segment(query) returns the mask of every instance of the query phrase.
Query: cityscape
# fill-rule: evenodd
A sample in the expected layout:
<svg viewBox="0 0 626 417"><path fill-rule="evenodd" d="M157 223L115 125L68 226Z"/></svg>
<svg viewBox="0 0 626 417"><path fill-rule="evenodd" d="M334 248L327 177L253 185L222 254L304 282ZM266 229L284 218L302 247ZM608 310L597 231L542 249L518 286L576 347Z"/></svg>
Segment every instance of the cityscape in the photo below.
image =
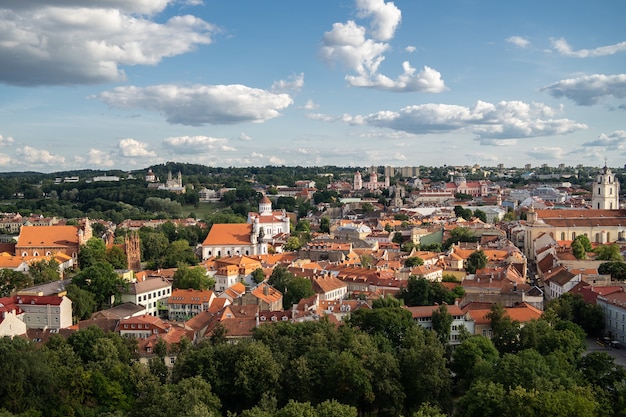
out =
<svg viewBox="0 0 626 417"><path fill-rule="evenodd" d="M2 175L1 296L0 340L8 354L5 371L26 373L20 389L0 404L12 416L29 410L56 416L47 404L38 402L48 394L25 384L35 376L26 364L39 363L46 372L68 372L70 363L52 367L46 363L67 348L87 381L81 395L66 391L54 401L82 413L133 415L143 413L155 390L165 390L180 399L159 405L167 415L298 415L304 411L316 415L483 415L486 409L505 414L500 403L515 395L525 399L515 412L546 407L543 401L531 399L538 380L521 376L539 366L546 369L535 378L568 378L580 388L606 382L608 376L590 380L590 369L608 369L613 380L626 377L624 283L626 276L626 215L622 188L624 168L547 166L517 168L468 166L420 167L268 167L224 169L174 162L134 171L75 171L52 173L9 173ZM569 394L558 384L546 392L565 396L556 402L563 411L552 415L576 415L570 401L586 401L583 409L595 416L599 402L616 394L606 391ZM477 400L491 377L496 387L505 376L496 370L528 356L538 355L517 374L505 371L516 391L502 391L497 401ZM304 366L311 379L306 390L292 388L295 366ZM115 371L153 381L146 386L123 382ZM74 376L50 376L40 384L75 384ZM326 361L310 362L321 352L312 345L323 340ZM243 385L236 375L247 375L253 386ZM212 374L206 366L234 370ZM365 342L369 354L353 350ZM435 377L439 388L422 385ZM393 396L385 395L390 385L396 390ZM117 388L117 400L106 393ZM357 377L369 382L355 387ZM305 343L296 351L289 343ZM115 368L101 368L107 359ZM377 363L367 365L371 354Z"/></svg>
<svg viewBox="0 0 626 417"><path fill-rule="evenodd" d="M316 1L100 0L0 0L0 275L0 417L622 417L626 415L626 79L625 1L455 1L369 0Z"/></svg>

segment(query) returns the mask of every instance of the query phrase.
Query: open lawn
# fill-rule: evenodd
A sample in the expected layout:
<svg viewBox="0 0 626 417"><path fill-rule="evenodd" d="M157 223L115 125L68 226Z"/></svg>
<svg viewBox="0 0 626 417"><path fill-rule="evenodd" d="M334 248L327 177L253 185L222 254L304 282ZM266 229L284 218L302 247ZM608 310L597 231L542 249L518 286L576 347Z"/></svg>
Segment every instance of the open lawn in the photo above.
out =
<svg viewBox="0 0 626 417"><path fill-rule="evenodd" d="M208 203L199 203L196 205L191 204L189 205L183 205L182 212L184 217L188 217L192 212L195 216L194 217L198 219L206 219L210 215L218 212L224 209L225 205L220 202L210 202Z"/></svg>

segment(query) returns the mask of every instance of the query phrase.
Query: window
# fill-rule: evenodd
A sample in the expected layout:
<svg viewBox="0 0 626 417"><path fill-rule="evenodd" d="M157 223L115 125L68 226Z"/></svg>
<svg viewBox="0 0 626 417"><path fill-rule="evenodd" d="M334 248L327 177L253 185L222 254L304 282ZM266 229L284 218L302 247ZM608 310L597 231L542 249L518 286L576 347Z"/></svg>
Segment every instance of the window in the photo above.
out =
<svg viewBox="0 0 626 417"><path fill-rule="evenodd" d="M572 239L573 241L576 237L576 233L574 232L572 232Z"/></svg>
<svg viewBox="0 0 626 417"><path fill-rule="evenodd" d="M170 364L174 364L175 363L175 359L177 358L174 357L170 357Z"/></svg>

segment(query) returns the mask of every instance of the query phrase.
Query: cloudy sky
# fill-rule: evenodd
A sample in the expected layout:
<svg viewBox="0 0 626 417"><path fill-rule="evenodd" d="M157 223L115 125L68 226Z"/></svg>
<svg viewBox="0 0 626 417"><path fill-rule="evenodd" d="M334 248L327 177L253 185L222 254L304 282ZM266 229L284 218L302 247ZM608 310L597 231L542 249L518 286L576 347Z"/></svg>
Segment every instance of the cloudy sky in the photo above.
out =
<svg viewBox="0 0 626 417"><path fill-rule="evenodd" d="M0 0L0 171L34 170L44 172L83 168L132 170L167 161L198 163L212 166L319 165L361 166L378 165L406 166L471 164L508 166L575 164L622 166L626 159L626 2L618 0L528 0L523 2L495 0L399 0L391 3L380 0L227 0Z"/></svg>

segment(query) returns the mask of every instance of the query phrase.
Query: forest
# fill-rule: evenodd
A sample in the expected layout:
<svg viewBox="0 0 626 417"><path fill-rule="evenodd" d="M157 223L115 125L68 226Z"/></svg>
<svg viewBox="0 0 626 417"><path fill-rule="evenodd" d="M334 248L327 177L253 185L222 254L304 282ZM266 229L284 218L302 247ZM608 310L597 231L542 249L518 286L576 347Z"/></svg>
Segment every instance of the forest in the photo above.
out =
<svg viewBox="0 0 626 417"><path fill-rule="evenodd" d="M506 316L502 307L496 304L489 315L494 333L491 339L482 336L465 334L461 344L452 349L436 331L423 329L413 320L410 311L381 302L373 310L362 309L354 312L347 322L337 325L325 320L296 323L284 322L263 324L256 328L251 339L232 344L226 342L223 332L215 331L211 337L194 346L185 339L169 348L178 355L171 369L165 364L166 346L159 342L147 366L137 360L136 341L92 327L75 332L66 339L57 334L43 345L21 338L0 338L0 350L3 360L0 364L0 416L153 416L295 417L420 416L505 416L623 416L626 412L626 373L605 351L587 352L583 329L569 319L575 306L567 298L547 308L541 319L521 325ZM439 314L446 315L443 304Z"/></svg>

